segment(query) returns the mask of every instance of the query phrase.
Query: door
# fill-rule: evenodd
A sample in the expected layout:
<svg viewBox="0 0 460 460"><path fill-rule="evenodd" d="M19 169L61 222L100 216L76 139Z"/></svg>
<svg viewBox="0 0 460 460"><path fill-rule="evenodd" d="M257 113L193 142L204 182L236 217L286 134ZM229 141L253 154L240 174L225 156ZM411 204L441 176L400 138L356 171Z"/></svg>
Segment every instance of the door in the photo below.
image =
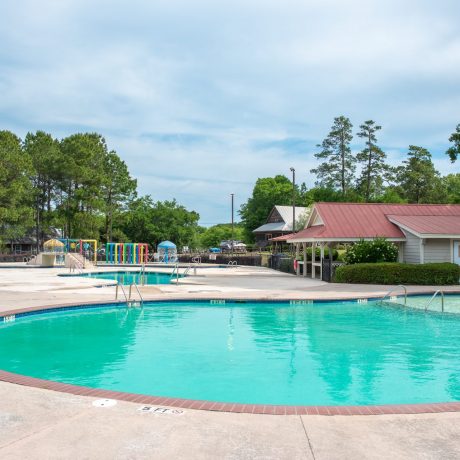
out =
<svg viewBox="0 0 460 460"><path fill-rule="evenodd" d="M453 242L453 262L457 264L460 264L460 240L459 242L458 240Z"/></svg>

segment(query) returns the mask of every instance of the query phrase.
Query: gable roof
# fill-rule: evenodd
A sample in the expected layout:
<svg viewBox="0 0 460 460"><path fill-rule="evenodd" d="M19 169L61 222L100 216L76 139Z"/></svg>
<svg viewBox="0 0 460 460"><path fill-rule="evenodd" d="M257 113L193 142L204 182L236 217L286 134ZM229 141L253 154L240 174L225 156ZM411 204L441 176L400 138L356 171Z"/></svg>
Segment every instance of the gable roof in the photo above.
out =
<svg viewBox="0 0 460 460"><path fill-rule="evenodd" d="M292 206L284 206L276 205L274 208L276 209L285 223L290 224L292 229ZM297 207L296 205L295 210L295 214L296 220L305 212L310 210L310 208L306 207Z"/></svg>
<svg viewBox="0 0 460 460"><path fill-rule="evenodd" d="M388 219L400 227L416 235L421 237L429 235L448 236L460 236L460 215L434 216L399 216L389 215Z"/></svg>
<svg viewBox="0 0 460 460"><path fill-rule="evenodd" d="M307 241L311 239L318 240L354 240L364 238L384 237L392 240L401 241L405 240L405 235L397 225L390 220L388 216L393 216L394 221L396 216L460 216L460 205L439 205L352 203L316 203L313 208L305 229L292 236L288 241L293 242Z"/></svg>
<svg viewBox="0 0 460 460"><path fill-rule="evenodd" d="M277 205L272 208L267 219L268 222L275 212L276 212L282 220L281 222L269 222L253 230L254 233L273 232L285 232L292 231L292 206L283 206ZM306 207L295 207L295 212L296 220L301 216L306 213L308 214L310 212L310 208Z"/></svg>

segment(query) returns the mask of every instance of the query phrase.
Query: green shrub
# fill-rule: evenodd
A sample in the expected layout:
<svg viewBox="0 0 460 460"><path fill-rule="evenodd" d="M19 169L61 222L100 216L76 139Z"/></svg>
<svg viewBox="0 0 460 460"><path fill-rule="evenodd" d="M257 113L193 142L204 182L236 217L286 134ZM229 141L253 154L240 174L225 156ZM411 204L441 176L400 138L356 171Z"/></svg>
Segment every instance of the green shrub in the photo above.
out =
<svg viewBox="0 0 460 460"><path fill-rule="evenodd" d="M307 261L311 261L312 257L312 248L308 247L306 251L307 257ZM337 260L338 258L338 251L335 249L332 250L333 260ZM329 248L325 246L324 253L324 258L329 258ZM320 255L320 248L316 248L315 252L316 254L316 258L319 259ZM299 254L298 260L303 260L303 252L302 250Z"/></svg>
<svg viewBox="0 0 460 460"><path fill-rule="evenodd" d="M341 283L384 284L401 284L424 285L445 285L458 284L460 276L460 266L452 263L407 264L399 263L367 263L363 264L344 265L337 268L335 274L334 281Z"/></svg>
<svg viewBox="0 0 460 460"><path fill-rule="evenodd" d="M369 241L362 240L347 248L344 258L344 261L349 264L366 263L393 262L397 262L398 250L397 246L383 238L376 238L376 239Z"/></svg>

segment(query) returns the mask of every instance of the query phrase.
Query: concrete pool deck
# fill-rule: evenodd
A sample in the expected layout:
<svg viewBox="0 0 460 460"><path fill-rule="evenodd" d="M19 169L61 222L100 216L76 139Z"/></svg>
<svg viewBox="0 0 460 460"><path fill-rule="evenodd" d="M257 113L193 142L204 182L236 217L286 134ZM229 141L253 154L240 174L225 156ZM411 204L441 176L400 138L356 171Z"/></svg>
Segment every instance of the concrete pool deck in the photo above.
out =
<svg viewBox="0 0 460 460"><path fill-rule="evenodd" d="M113 407L92 407L93 398L79 396L0 382L0 455L1 459L52 458L196 458L357 459L404 458L449 459L460 458L460 443L458 436L460 413L419 414L415 415L343 416L289 415L279 416L211 412L185 409L183 414L144 413L138 410L142 404L119 402ZM375 297L387 293L390 286L357 286L328 284L315 280L300 278L257 267L241 267L228 269L206 268L198 268L197 276L182 280L179 285L146 286L141 288L145 299L192 298L249 298L282 299ZM115 287L93 287L105 283L95 279L56 276L67 270L27 268L19 264L11 268L0 268L0 313L25 307L114 300ZM434 292L434 287L409 287L410 292ZM459 290L458 286L445 289Z"/></svg>

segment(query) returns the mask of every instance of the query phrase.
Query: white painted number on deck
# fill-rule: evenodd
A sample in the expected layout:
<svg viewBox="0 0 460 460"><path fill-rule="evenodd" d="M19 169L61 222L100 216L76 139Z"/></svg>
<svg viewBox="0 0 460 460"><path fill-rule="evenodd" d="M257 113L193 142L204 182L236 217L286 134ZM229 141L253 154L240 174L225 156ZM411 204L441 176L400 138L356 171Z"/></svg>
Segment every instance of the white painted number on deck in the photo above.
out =
<svg viewBox="0 0 460 460"><path fill-rule="evenodd" d="M144 406L138 409L138 410L142 412L171 415L181 415L185 412L183 410L158 407L148 406Z"/></svg>
<svg viewBox="0 0 460 460"><path fill-rule="evenodd" d="M314 302L311 300L290 300L290 305L304 305L311 304Z"/></svg>
<svg viewBox="0 0 460 460"><path fill-rule="evenodd" d="M210 304L223 305L225 304L225 300L210 300Z"/></svg>
<svg viewBox="0 0 460 460"><path fill-rule="evenodd" d="M363 304L364 303L368 303L368 299L357 299L357 303Z"/></svg>
<svg viewBox="0 0 460 460"><path fill-rule="evenodd" d="M13 322L15 321L15 315L9 315L4 317L3 316L3 321L4 323Z"/></svg>

